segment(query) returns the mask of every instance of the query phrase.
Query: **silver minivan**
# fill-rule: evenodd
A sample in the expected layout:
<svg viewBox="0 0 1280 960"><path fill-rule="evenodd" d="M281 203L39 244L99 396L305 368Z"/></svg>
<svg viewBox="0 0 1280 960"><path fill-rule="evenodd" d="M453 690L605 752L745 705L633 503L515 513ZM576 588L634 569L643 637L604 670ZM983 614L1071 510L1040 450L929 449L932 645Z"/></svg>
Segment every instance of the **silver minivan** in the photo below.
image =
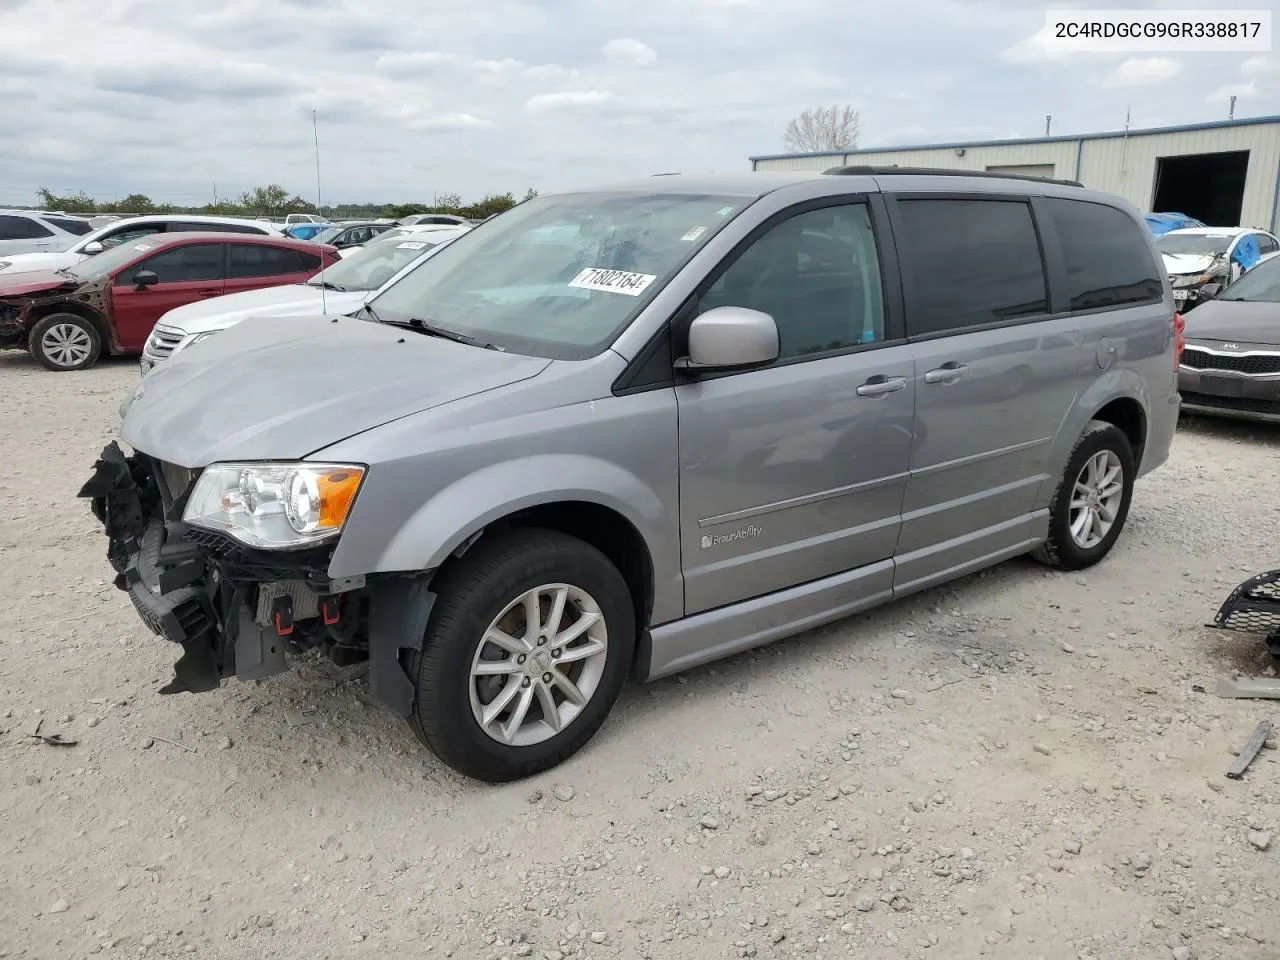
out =
<svg viewBox="0 0 1280 960"><path fill-rule="evenodd" d="M462 236L352 316L311 316L240 325L184 351L146 377L122 408L125 449L109 444L82 492L107 530L109 559L146 625L182 648L168 692L214 690L225 677L256 678L284 669L286 652L317 648L341 664L367 660L372 695L409 720L424 743L455 769L487 781L511 780L552 767L583 747L604 721L628 674L649 681L829 622L1026 553L1063 570L1100 562L1121 535L1136 479L1166 461L1177 418L1176 364L1182 336L1169 285L1139 213L1124 201L1065 182L899 169L841 168L822 173L670 176L529 200Z"/></svg>

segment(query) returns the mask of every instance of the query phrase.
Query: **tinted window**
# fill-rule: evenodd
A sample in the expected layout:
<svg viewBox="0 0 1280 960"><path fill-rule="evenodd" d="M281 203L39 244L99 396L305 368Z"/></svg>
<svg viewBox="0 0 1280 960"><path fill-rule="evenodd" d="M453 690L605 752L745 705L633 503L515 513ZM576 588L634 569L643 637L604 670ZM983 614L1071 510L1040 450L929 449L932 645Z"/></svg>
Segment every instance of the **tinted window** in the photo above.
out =
<svg viewBox="0 0 1280 960"><path fill-rule="evenodd" d="M858 204L818 209L798 214L770 228L732 263L701 300L699 312L725 305L745 307L770 314L778 326L782 358L842 349L884 339L884 313L878 259L867 206Z"/></svg>
<svg viewBox="0 0 1280 960"><path fill-rule="evenodd" d="M230 249L230 257L228 275L232 279L270 276L299 273L305 270L301 254L293 250L265 245L231 244Z"/></svg>
<svg viewBox="0 0 1280 960"><path fill-rule="evenodd" d="M152 224L120 228L116 231L102 236L98 238L105 248L113 247L135 239L164 231L164 224Z"/></svg>
<svg viewBox="0 0 1280 960"><path fill-rule="evenodd" d="M908 335L922 335L1047 313L1047 288L1043 263L1029 205L1019 201L989 200L932 200L900 199L898 205L902 223L901 236L896 237L908 278L907 323Z"/></svg>
<svg viewBox="0 0 1280 960"><path fill-rule="evenodd" d="M178 222L170 225L169 229L173 231L194 232L244 233L262 235L267 232L263 229L243 224L225 223Z"/></svg>
<svg viewBox="0 0 1280 960"><path fill-rule="evenodd" d="M31 217L4 215L0 215L0 240L38 239L53 236L53 232Z"/></svg>
<svg viewBox="0 0 1280 960"><path fill-rule="evenodd" d="M128 269L117 278L117 284L130 284L139 271L153 271L161 283L197 282L223 279L224 274L223 267L223 245L214 243L206 244L191 244L166 250Z"/></svg>
<svg viewBox="0 0 1280 960"><path fill-rule="evenodd" d="M93 229L91 224L86 220L79 220L64 218L47 216L40 219L64 231L77 236L82 236L88 233Z"/></svg>
<svg viewBox="0 0 1280 960"><path fill-rule="evenodd" d="M1071 310L1086 310L1122 304L1157 301L1163 298L1161 274L1140 227L1120 210L1105 205L1080 201L1050 198L1045 203L1061 243L1067 274L1067 293Z"/></svg>
<svg viewBox="0 0 1280 960"><path fill-rule="evenodd" d="M1264 254L1275 252L1280 249L1280 244L1277 240L1270 236L1265 234L1255 234L1257 240L1260 253Z"/></svg>

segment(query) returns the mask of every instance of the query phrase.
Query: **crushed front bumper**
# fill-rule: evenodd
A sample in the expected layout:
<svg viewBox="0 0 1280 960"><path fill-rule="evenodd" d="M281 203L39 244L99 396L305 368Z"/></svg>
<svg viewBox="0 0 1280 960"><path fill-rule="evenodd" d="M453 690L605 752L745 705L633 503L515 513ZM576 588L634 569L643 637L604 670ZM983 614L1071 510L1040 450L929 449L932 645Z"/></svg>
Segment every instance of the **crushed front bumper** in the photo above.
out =
<svg viewBox="0 0 1280 960"><path fill-rule="evenodd" d="M407 717L413 705L414 685L404 669L405 650L421 650L435 596L430 590L431 570L332 580L327 576L333 545L290 551L256 551L223 534L183 523L182 515L199 473L137 453L127 457L114 441L104 449L79 496L90 500L93 513L102 522L108 541L108 559L117 573L115 586L127 592L140 618L152 632L182 646L183 654L174 666L175 676L161 693L202 692L216 689L224 678L254 679L285 670L285 652L317 648L340 665L368 660L370 693L396 713Z"/></svg>
<svg viewBox="0 0 1280 960"><path fill-rule="evenodd" d="M223 678L254 679L284 670L285 647L295 632L294 602L303 608L311 598L331 597L327 575L328 548L275 555L249 550L224 535L186 525L181 519L186 500L197 475L139 454L127 458L114 441L103 451L79 497L90 499L92 512L103 524L108 540L108 558L117 574L114 585L128 594L140 618L153 633L182 646L183 654L175 665L175 678L161 693L200 692L216 689ZM316 619L299 633L312 633L311 627L340 626L342 606L337 600L321 623L319 599L310 607L298 610L298 620Z"/></svg>

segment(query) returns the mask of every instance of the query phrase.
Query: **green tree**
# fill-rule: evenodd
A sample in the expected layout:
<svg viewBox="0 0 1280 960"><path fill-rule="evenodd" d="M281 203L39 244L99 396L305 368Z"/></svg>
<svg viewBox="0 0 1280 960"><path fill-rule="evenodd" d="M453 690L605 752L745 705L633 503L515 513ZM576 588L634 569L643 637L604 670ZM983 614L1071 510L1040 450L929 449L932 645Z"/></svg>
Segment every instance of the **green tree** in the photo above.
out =
<svg viewBox="0 0 1280 960"><path fill-rule="evenodd" d="M150 213L157 212L157 207L149 196L139 194L131 194L116 202L101 203L98 208L103 212L120 213Z"/></svg>
<svg viewBox="0 0 1280 960"><path fill-rule="evenodd" d="M48 210L58 210L70 213L94 213L99 209L97 203L90 197L82 191L65 196L58 196L47 188L42 187L37 192L42 208Z"/></svg>
<svg viewBox="0 0 1280 960"><path fill-rule="evenodd" d="M522 202L533 199L539 196L539 192L533 187L529 187L522 199Z"/></svg>

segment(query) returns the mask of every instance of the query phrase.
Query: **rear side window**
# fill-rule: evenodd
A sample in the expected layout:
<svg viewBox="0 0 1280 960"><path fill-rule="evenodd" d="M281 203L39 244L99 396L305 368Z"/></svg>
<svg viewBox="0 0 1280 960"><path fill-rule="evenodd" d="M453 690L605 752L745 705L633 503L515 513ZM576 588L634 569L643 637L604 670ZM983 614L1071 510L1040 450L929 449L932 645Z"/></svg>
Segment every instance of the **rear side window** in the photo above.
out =
<svg viewBox="0 0 1280 960"><path fill-rule="evenodd" d="M93 228L89 221L47 216L40 219L72 235L82 236L90 232Z"/></svg>
<svg viewBox="0 0 1280 960"><path fill-rule="evenodd" d="M5 215L0 215L0 240L42 239L53 236L53 232L32 217Z"/></svg>
<svg viewBox="0 0 1280 960"><path fill-rule="evenodd" d="M177 222L170 225L170 231L195 232L242 233L264 235L268 232L264 229L242 224L226 223Z"/></svg>
<svg viewBox="0 0 1280 960"><path fill-rule="evenodd" d="M949 199L898 199L901 228L897 241L909 282L907 293L907 335L921 336L1048 313L1047 285L1043 259L1029 205L1024 201Z"/></svg>
<svg viewBox="0 0 1280 960"><path fill-rule="evenodd" d="M1270 236L1265 234L1257 234L1257 238L1259 250L1262 254L1272 253L1280 250L1280 244L1277 240Z"/></svg>
<svg viewBox="0 0 1280 960"><path fill-rule="evenodd" d="M301 252L290 249L264 245L231 244L228 278L239 279L299 273L307 271Z"/></svg>
<svg viewBox="0 0 1280 960"><path fill-rule="evenodd" d="M1081 311L1134 303L1156 302L1163 298L1163 287L1159 269L1149 249L1148 241L1138 224L1120 210L1103 204L1057 198L1047 198L1044 203L1059 237L1067 273L1067 294L1071 311Z"/></svg>

